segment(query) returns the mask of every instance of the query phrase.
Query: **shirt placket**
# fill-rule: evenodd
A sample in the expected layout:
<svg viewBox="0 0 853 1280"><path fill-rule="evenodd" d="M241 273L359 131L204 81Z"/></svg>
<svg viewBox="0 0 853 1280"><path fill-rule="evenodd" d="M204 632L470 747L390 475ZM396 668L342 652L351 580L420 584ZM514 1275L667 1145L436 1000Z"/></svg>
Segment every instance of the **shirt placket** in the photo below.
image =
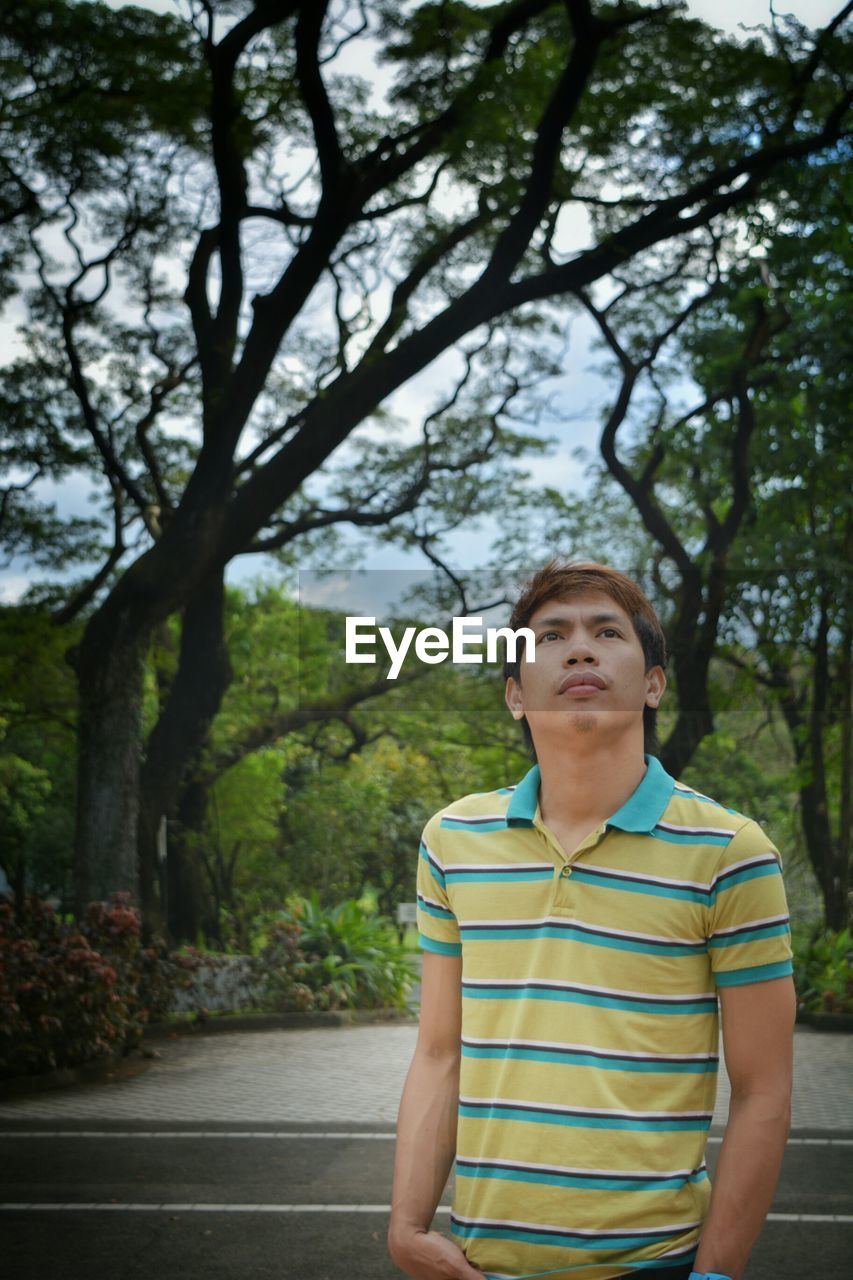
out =
<svg viewBox="0 0 853 1280"><path fill-rule="evenodd" d="M606 824L602 824L589 833L571 854L566 854L559 842L537 815L533 825L544 840L555 863L551 889L551 909L566 911L576 906L576 891L572 881L573 870L578 861L593 849L598 847L608 831Z"/></svg>

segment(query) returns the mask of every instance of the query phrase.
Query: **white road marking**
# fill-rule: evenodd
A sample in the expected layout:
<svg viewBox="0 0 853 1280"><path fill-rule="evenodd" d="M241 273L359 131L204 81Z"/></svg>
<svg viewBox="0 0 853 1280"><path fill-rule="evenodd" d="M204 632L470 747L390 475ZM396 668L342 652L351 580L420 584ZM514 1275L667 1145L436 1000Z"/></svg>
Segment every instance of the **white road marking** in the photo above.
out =
<svg viewBox="0 0 853 1280"><path fill-rule="evenodd" d="M0 1131L0 1139L31 1138L46 1138L131 1139L202 1139L327 1140L369 1140L394 1141L396 1136L393 1131L368 1132L336 1131L209 1131L181 1130L165 1131L30 1130ZM853 1146L853 1138L795 1137L788 1139L788 1145L843 1146ZM707 1140L708 1145L722 1143L722 1136L712 1135Z"/></svg>
<svg viewBox="0 0 853 1280"><path fill-rule="evenodd" d="M390 1212L390 1205L299 1204L205 1203L116 1203L110 1202L88 1203L59 1203L0 1203L0 1211L123 1211L166 1212L170 1213L187 1212L215 1212L219 1213L242 1212L294 1213L366 1213L385 1214ZM439 1212L450 1212L449 1208L440 1207Z"/></svg>
<svg viewBox="0 0 853 1280"><path fill-rule="evenodd" d="M168 1213L197 1212L229 1213L236 1212L260 1212L284 1214L324 1213L389 1214L391 1206L387 1204L315 1204L169 1203L115 1203L111 1202L89 1203L0 1203L0 1211L18 1212L97 1211L124 1212L164 1212ZM767 1222L784 1222L842 1224L853 1224L853 1215L811 1214L772 1214L767 1215ZM436 1213L450 1214L450 1206L440 1204Z"/></svg>
<svg viewBox="0 0 853 1280"><path fill-rule="evenodd" d="M46 1130L12 1130L0 1132L0 1139L49 1137L55 1138L124 1139L269 1139L322 1139L395 1140L395 1132L356 1133L348 1131L333 1132L285 1131L205 1131L185 1130L163 1131L146 1131Z"/></svg>

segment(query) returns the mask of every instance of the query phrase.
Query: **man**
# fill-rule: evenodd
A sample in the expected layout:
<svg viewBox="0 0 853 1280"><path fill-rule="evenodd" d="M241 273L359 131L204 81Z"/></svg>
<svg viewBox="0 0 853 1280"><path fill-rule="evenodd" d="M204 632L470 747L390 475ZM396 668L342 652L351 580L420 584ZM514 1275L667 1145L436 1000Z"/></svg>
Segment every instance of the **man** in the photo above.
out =
<svg viewBox="0 0 853 1280"><path fill-rule="evenodd" d="M708 1276L740 1280L772 1200L789 1128L795 1005L788 920L779 854L756 823L670 778L652 753L655 713L665 689L665 646L658 618L635 582L604 565L551 562L527 583L509 623L535 632L535 659L507 667L506 702L529 734L538 762L517 786L465 797L435 815L425 826L418 871L418 910L424 961L419 1037L400 1105L389 1242L392 1260L417 1280L474 1280L479 1277L679 1280ZM712 1192L703 1156L716 1096L720 1015L732 1098ZM450 1240L429 1228L455 1157L456 1178Z"/></svg>

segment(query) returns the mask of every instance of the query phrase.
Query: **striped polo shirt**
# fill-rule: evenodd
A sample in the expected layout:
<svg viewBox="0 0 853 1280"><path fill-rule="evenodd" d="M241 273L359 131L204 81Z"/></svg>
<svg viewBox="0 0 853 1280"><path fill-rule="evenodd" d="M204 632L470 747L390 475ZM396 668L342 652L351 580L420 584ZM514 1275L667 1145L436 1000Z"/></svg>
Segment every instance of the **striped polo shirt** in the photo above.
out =
<svg viewBox="0 0 853 1280"><path fill-rule="evenodd" d="M757 823L672 779L656 758L646 755L647 773L626 803L567 856L540 816L538 765L515 787L466 796L434 815L425 827L418 866L418 922L423 949L462 957L462 1043L452 1234L473 1264L491 1277L605 1280L653 1266L682 1265L693 1258L711 1193L704 1153L715 1102L719 1060L718 987L783 978L792 974L789 920L778 852Z"/></svg>

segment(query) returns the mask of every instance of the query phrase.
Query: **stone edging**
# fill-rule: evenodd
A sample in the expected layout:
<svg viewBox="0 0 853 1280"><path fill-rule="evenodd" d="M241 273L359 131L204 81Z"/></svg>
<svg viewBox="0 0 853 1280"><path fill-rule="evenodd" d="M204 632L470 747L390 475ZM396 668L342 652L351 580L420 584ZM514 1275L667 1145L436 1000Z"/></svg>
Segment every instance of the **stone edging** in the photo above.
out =
<svg viewBox="0 0 853 1280"><path fill-rule="evenodd" d="M167 1038L238 1032L339 1026L381 1023L413 1024L417 1021L414 1012L394 1009L327 1012L250 1014L218 1014L179 1023L165 1022L152 1023L144 1029L143 1043ZM143 1048L121 1055L112 1055L76 1067L0 1081L0 1100L7 1100L76 1085L101 1084L132 1077L147 1070L156 1056L156 1051ZM836 1015L798 1010L796 1023L819 1030L853 1034L853 1015Z"/></svg>
<svg viewBox="0 0 853 1280"><path fill-rule="evenodd" d="M179 1022L160 1022L149 1024L142 1035L144 1040L193 1035L214 1034L241 1031L306 1028L327 1026L334 1027L349 1025L396 1022L409 1024L417 1019L411 1012L391 1009L245 1014L213 1014Z"/></svg>
<svg viewBox="0 0 853 1280"><path fill-rule="evenodd" d="M798 1025L810 1026L817 1030L847 1033L853 1033L853 1014L835 1014L798 1010L796 1020Z"/></svg>

